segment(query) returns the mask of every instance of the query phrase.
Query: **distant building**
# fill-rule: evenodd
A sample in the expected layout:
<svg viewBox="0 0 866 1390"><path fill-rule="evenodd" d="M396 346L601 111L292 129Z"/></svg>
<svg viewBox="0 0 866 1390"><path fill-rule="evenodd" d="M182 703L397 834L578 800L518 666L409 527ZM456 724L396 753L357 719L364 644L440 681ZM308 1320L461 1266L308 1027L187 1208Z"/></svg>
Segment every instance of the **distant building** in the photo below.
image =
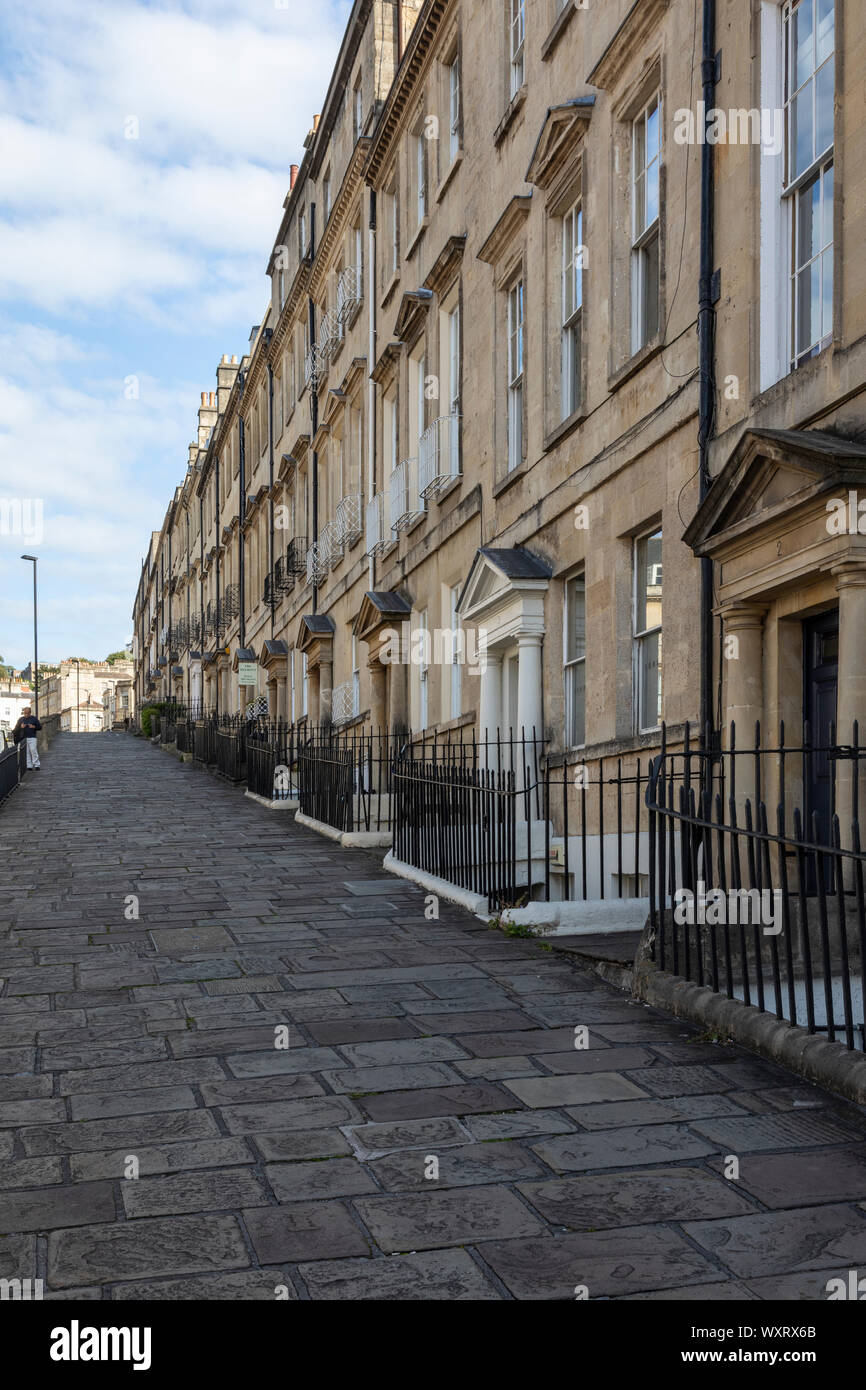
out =
<svg viewBox="0 0 866 1390"><path fill-rule="evenodd" d="M42 674L42 689L40 693L40 719L59 714L61 731L80 732L99 732L105 727L106 711L104 700L107 693L111 698L118 686L127 686L133 679L133 662L116 661L112 663L68 660L61 661L54 674L46 677Z"/></svg>

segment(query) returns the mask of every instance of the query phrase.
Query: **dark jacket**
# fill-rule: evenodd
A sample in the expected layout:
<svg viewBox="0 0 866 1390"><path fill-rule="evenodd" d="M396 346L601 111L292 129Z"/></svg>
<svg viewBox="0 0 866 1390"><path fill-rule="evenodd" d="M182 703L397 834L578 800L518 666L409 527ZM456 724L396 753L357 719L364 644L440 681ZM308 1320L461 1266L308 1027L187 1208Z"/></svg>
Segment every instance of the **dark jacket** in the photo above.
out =
<svg viewBox="0 0 866 1390"><path fill-rule="evenodd" d="M13 731L13 739L16 745L23 739L30 737L35 737L38 731L42 730L42 723L33 715L23 716L17 722Z"/></svg>

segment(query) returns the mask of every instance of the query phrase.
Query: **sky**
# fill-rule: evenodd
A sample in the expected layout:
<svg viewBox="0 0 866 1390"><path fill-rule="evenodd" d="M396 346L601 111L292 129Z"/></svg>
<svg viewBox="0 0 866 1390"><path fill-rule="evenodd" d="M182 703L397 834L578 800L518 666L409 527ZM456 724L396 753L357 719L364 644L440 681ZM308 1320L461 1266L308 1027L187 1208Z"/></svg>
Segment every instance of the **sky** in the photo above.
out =
<svg viewBox="0 0 866 1390"><path fill-rule="evenodd" d="M132 638L131 611L149 534L160 527L174 488L183 478L202 390L215 390L215 369L223 353L242 355L268 304L266 265L280 223L291 163L301 163L304 138L322 104L350 8L349 0L162 0L31 0L0 6L0 657L20 669L33 657L32 570L21 553L38 556L39 661L71 656L103 658Z"/></svg>

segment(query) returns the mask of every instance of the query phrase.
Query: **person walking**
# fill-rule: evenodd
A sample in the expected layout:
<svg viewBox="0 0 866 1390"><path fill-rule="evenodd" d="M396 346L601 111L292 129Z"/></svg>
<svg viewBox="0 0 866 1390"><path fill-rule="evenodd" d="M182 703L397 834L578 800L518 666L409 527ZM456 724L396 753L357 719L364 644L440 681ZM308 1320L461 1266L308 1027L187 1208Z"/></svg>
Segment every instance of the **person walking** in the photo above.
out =
<svg viewBox="0 0 866 1390"><path fill-rule="evenodd" d="M13 732L13 740L17 746L23 739L26 744L26 769L39 770L40 766L36 734L43 728L41 722L32 713L31 706L25 706L15 726Z"/></svg>

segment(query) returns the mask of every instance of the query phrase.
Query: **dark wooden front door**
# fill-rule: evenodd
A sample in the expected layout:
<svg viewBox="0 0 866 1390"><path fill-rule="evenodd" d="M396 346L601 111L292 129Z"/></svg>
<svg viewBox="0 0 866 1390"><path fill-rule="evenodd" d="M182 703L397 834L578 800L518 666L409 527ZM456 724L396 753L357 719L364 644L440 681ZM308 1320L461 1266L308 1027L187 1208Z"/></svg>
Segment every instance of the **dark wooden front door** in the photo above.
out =
<svg viewBox="0 0 866 1390"><path fill-rule="evenodd" d="M809 741L815 750L806 760L805 796L807 816L807 838L812 839L815 814L818 820L818 831L822 843L830 843L831 821L834 803L833 786L836 764L827 751L829 744L839 741L835 729L837 701L839 625L838 609L803 623L804 655L804 721L809 725Z"/></svg>

